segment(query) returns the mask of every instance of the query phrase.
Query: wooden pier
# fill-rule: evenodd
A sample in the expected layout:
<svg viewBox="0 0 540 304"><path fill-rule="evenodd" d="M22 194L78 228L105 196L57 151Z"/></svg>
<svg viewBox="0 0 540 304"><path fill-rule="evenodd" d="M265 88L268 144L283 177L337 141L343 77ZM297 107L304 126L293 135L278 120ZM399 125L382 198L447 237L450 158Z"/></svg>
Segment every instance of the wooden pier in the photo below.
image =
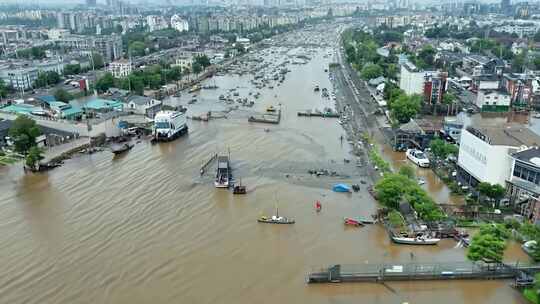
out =
<svg viewBox="0 0 540 304"><path fill-rule="evenodd" d="M280 111L279 109L277 114L270 113L262 114L251 116L248 118L248 122L266 123L271 124L278 124L280 123L281 115L281 109Z"/></svg>
<svg viewBox="0 0 540 304"><path fill-rule="evenodd" d="M333 118L339 118L341 114L337 113L331 113L313 112L297 112L297 116L310 117L314 117Z"/></svg>
<svg viewBox="0 0 540 304"><path fill-rule="evenodd" d="M540 272L540 265L533 265L514 263L488 264L479 262L475 263L471 262L457 262L453 263L432 263L434 264L411 263L375 264L353 265L335 265L309 273L307 279L307 283L330 283L353 282L374 282L397 281L440 280L491 279L513 279L520 280L520 285L524 282L534 283L534 273Z"/></svg>

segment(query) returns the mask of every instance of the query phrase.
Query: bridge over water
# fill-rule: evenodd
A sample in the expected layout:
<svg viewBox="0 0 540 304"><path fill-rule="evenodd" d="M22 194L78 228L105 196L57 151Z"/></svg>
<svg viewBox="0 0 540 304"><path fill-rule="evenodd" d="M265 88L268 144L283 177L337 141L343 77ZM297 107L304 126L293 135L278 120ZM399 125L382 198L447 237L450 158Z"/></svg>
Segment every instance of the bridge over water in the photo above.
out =
<svg viewBox="0 0 540 304"><path fill-rule="evenodd" d="M479 279L516 279L517 284L523 286L534 284L534 274L540 271L540 265L534 265L516 262L514 263L501 263L491 264L480 262L449 262L447 263L405 263L371 264L345 265L337 264L325 268L321 268L309 273L307 279L307 283L330 283L353 282L374 282L397 281L436 280Z"/></svg>

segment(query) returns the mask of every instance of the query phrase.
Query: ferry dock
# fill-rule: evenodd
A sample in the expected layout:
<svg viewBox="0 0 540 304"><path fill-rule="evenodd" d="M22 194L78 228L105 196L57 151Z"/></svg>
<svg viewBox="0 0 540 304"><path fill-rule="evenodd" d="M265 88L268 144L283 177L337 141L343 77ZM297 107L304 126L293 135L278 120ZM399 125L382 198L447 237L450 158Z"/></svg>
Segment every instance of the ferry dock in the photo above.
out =
<svg viewBox="0 0 540 304"><path fill-rule="evenodd" d="M398 281L443 280L473 280L516 279L516 285L521 286L528 286L534 284L534 274L540 271L540 265L535 265L515 263L508 263L488 264L480 262L455 262L453 263L404 263L382 264L344 265L338 264L309 273L307 279L307 283L331 283L354 282L375 282Z"/></svg>
<svg viewBox="0 0 540 304"><path fill-rule="evenodd" d="M251 116L248 118L248 122L264 123L273 124L279 124L281 119L281 110L278 110L278 113L276 114L271 113L261 114Z"/></svg>

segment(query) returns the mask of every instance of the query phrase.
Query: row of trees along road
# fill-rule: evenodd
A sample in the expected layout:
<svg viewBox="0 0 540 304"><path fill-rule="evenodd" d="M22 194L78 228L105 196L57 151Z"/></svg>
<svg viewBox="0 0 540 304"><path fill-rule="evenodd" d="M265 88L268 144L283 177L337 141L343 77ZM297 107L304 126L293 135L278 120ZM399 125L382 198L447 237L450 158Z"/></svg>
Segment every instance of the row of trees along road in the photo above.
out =
<svg viewBox="0 0 540 304"><path fill-rule="evenodd" d="M204 55L202 56L196 56L192 65L192 72L188 69L183 70L179 67L170 65L166 63L162 63L150 66L143 69L135 70L130 76L123 78L115 78L111 73L107 73L96 82L95 88L100 92L104 92L113 87L117 87L126 90L130 90L136 94L143 95L145 87L156 90L162 86L172 81L177 81L182 79L184 75L187 75L191 72L197 74L207 67L211 65L209 58Z"/></svg>

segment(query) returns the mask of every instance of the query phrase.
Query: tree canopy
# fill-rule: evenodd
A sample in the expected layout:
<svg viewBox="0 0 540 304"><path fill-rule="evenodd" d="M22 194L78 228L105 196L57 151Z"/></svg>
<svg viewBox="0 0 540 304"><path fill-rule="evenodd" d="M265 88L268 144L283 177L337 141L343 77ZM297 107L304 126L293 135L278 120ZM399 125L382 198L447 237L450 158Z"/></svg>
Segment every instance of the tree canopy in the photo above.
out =
<svg viewBox="0 0 540 304"><path fill-rule="evenodd" d="M400 123L406 123L418 113L421 107L421 96L415 95L408 96L403 93L396 98L389 100L388 106L390 110L392 118L396 120Z"/></svg>
<svg viewBox="0 0 540 304"><path fill-rule="evenodd" d="M435 139L430 142L430 147L431 151L435 156L439 158L444 159L450 155L456 155L459 151L458 147L452 144L448 143L441 139Z"/></svg>
<svg viewBox="0 0 540 304"><path fill-rule="evenodd" d="M21 115L16 118L8 132L9 136L14 144L15 151L23 154L27 154L31 147L36 146L36 138L42 133L34 120L26 116Z"/></svg>
<svg viewBox="0 0 540 304"><path fill-rule="evenodd" d="M375 186L378 199L382 204L390 208L395 209L399 208L399 204L402 202L406 202L410 203L417 213L419 217L426 221L435 221L443 219L444 215L424 189L422 189L414 179L402 174L386 174L383 178L379 180Z"/></svg>
<svg viewBox="0 0 540 304"><path fill-rule="evenodd" d="M369 80L372 79L379 77L383 75L383 69L379 65L371 63L368 63L362 68L361 73L362 78Z"/></svg>
<svg viewBox="0 0 540 304"><path fill-rule="evenodd" d="M56 100L67 103L68 102L73 99L73 97L70 93L65 90L61 88L59 88L54 92L54 96Z"/></svg>
<svg viewBox="0 0 540 304"><path fill-rule="evenodd" d="M31 169L36 170L40 160L44 158L42 154L43 154L43 150L40 148L36 146L32 146L29 150L27 155L25 159L25 162L26 166L30 167Z"/></svg>
<svg viewBox="0 0 540 304"><path fill-rule="evenodd" d="M474 236L468 249L467 258L473 261L481 261L498 262L502 262L503 254L506 247L505 241L498 238L493 235L489 234L478 234Z"/></svg>

